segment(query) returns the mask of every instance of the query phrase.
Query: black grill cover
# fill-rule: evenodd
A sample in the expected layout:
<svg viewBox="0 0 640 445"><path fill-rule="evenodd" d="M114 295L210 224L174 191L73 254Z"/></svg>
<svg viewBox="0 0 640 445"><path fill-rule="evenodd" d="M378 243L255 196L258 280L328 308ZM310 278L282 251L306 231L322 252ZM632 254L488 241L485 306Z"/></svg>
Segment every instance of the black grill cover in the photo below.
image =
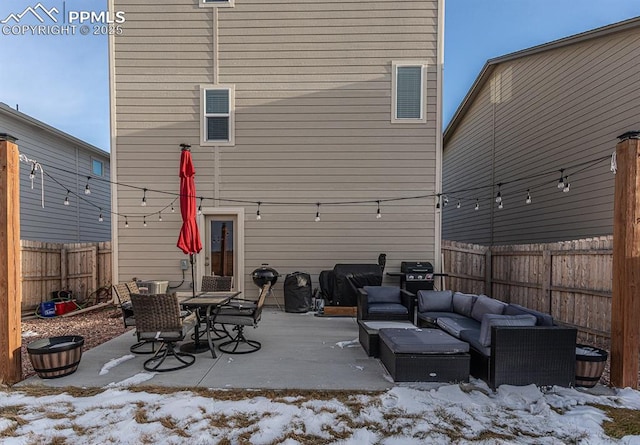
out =
<svg viewBox="0 0 640 445"><path fill-rule="evenodd" d="M336 264L333 269L334 275L334 288L332 305L341 306L357 306L357 289L366 286L380 286L382 283L382 268L377 264Z"/></svg>
<svg viewBox="0 0 640 445"><path fill-rule="evenodd" d="M325 270L320 272L319 277L319 281L320 297L329 305L333 303L333 295L335 284L335 276L333 270Z"/></svg>
<svg viewBox="0 0 640 445"><path fill-rule="evenodd" d="M308 273L300 272L295 272L286 275L284 282L284 294L285 312L296 313L305 313L309 311L311 307L312 289L311 278Z"/></svg>

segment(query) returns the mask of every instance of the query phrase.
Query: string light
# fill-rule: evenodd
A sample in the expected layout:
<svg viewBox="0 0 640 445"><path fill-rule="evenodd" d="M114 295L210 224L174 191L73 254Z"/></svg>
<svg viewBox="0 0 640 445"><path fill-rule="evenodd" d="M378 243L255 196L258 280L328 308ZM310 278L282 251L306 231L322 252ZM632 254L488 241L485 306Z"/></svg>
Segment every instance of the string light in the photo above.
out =
<svg viewBox="0 0 640 445"><path fill-rule="evenodd" d="M161 212L158 212L158 218L159 222L162 222L163 221L162 217Z"/></svg>
<svg viewBox="0 0 640 445"><path fill-rule="evenodd" d="M501 189L502 183L499 183L498 186L498 191L496 196L495 201L497 204L501 204L502 202ZM501 208L503 207L498 207Z"/></svg>
<svg viewBox="0 0 640 445"><path fill-rule="evenodd" d="M84 192L86 196L91 194L91 190L89 184L89 182L91 178L90 176L87 176L87 181Z"/></svg>
<svg viewBox="0 0 640 445"><path fill-rule="evenodd" d="M565 180L564 185L562 191L564 193L568 193L570 190L570 183L568 181L568 176L566 176L566 182Z"/></svg>
<svg viewBox="0 0 640 445"><path fill-rule="evenodd" d="M320 202L316 203L317 209L316 215L314 220L315 222L319 222L320 220L320 210L319 212L320 206Z"/></svg>
<svg viewBox="0 0 640 445"><path fill-rule="evenodd" d="M377 200L377 208L376 219L381 219L382 217L380 206L380 200Z"/></svg>
<svg viewBox="0 0 640 445"><path fill-rule="evenodd" d="M146 227L147 227L146 216L143 216L143 226Z"/></svg>
<svg viewBox="0 0 640 445"><path fill-rule="evenodd" d="M457 202L456 208L459 209L461 208L461 202L459 199Z"/></svg>
<svg viewBox="0 0 640 445"><path fill-rule="evenodd" d="M530 193L530 189L527 189L527 196L525 202L525 204L531 204L532 202L531 194Z"/></svg>
<svg viewBox="0 0 640 445"><path fill-rule="evenodd" d="M479 209L479 201L477 198L476 201L475 205L474 210L478 211Z"/></svg>
<svg viewBox="0 0 640 445"><path fill-rule="evenodd" d="M203 197L199 197L200 201L197 213L199 214L197 215L202 215L202 202L204 198Z"/></svg>
<svg viewBox="0 0 640 445"><path fill-rule="evenodd" d="M503 209L503 202L501 201L498 205L498 209Z"/></svg>
<svg viewBox="0 0 640 445"><path fill-rule="evenodd" d="M69 200L69 196L70 190L67 189L67 193L65 198L64 200L64 204L65 206L69 206L70 204Z"/></svg>
<svg viewBox="0 0 640 445"><path fill-rule="evenodd" d="M36 164L34 163L33 162L32 167L29 177L32 181L35 177L35 174Z"/></svg>
<svg viewBox="0 0 640 445"><path fill-rule="evenodd" d="M558 189L563 189L565 188L563 172L564 172L564 169L560 169L560 177L557 186Z"/></svg>
<svg viewBox="0 0 640 445"><path fill-rule="evenodd" d="M172 201L171 208L171 212L174 213L175 213L175 209Z"/></svg>
<svg viewBox="0 0 640 445"><path fill-rule="evenodd" d="M104 222L103 221L102 209L100 207L99 211L100 210L98 221L100 222Z"/></svg>
<svg viewBox="0 0 640 445"><path fill-rule="evenodd" d="M449 201L448 197L446 196L448 195L444 195L443 200L443 206L446 207L448 205Z"/></svg>
<svg viewBox="0 0 640 445"><path fill-rule="evenodd" d="M256 220L260 221L262 218L260 212L261 201L257 203Z"/></svg>
<svg viewBox="0 0 640 445"><path fill-rule="evenodd" d="M125 228L128 228L129 227L129 223L128 222L127 216L125 216Z"/></svg>
<svg viewBox="0 0 640 445"><path fill-rule="evenodd" d="M147 206L146 194L147 190L145 187L143 190L143 196L141 202L141 206L143 207Z"/></svg>

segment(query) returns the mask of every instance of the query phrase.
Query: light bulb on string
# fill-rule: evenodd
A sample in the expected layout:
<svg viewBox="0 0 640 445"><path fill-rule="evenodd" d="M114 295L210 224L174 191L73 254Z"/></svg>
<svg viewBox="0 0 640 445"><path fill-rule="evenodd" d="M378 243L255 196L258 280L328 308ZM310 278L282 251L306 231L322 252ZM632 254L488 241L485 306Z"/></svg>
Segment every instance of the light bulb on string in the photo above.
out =
<svg viewBox="0 0 640 445"><path fill-rule="evenodd" d="M147 206L146 194L147 190L145 187L143 190L143 196L141 202L141 206L143 206L143 207Z"/></svg>
<svg viewBox="0 0 640 445"><path fill-rule="evenodd" d="M146 227L147 227L146 216L143 216L143 226Z"/></svg>
<svg viewBox="0 0 640 445"><path fill-rule="evenodd" d="M257 203L256 220L260 221L262 218L260 212L261 201Z"/></svg>
<svg viewBox="0 0 640 445"><path fill-rule="evenodd" d="M125 223L124 227L127 228L129 227L129 225L127 217L125 215Z"/></svg>
<svg viewBox="0 0 640 445"><path fill-rule="evenodd" d="M568 193L570 190L570 183L568 181L568 176L567 176L565 181L564 186L562 190L563 193Z"/></svg>
<svg viewBox="0 0 640 445"><path fill-rule="evenodd" d="M158 218L159 222L162 222L163 221L162 216L160 211L158 214Z"/></svg>
<svg viewBox="0 0 640 445"><path fill-rule="evenodd" d="M479 202L477 198L476 201L474 209L476 211L480 210L479 209Z"/></svg>
<svg viewBox="0 0 640 445"><path fill-rule="evenodd" d="M564 177L563 175L564 169L560 169L560 177L557 186L557 188L562 190L563 189L565 188Z"/></svg>
<svg viewBox="0 0 640 445"><path fill-rule="evenodd" d="M101 222L103 222L103 216L101 208L99 209L100 211L98 221Z"/></svg>
<svg viewBox="0 0 640 445"><path fill-rule="evenodd" d="M380 206L380 200L379 200L375 202L377 202L377 206L376 219L381 219L382 217Z"/></svg>
<svg viewBox="0 0 640 445"><path fill-rule="evenodd" d="M531 194L530 193L530 189L527 189L527 194L525 202L525 204L531 204L532 202Z"/></svg>
<svg viewBox="0 0 640 445"><path fill-rule="evenodd" d="M456 208L459 209L461 208L461 202L459 199L457 202Z"/></svg>
<svg viewBox="0 0 640 445"><path fill-rule="evenodd" d="M69 206L70 204L69 199L69 195L70 191L68 189L67 192L66 196L64 200L64 204L65 206Z"/></svg>
<svg viewBox="0 0 640 445"><path fill-rule="evenodd" d="M315 222L319 222L320 220L320 213L319 209L320 207L320 203L317 203L317 210L316 215L314 220Z"/></svg>
<svg viewBox="0 0 640 445"><path fill-rule="evenodd" d="M443 206L446 207L448 205L449 201L448 197L446 196L448 195L444 195L443 198Z"/></svg>
<svg viewBox="0 0 640 445"><path fill-rule="evenodd" d="M199 204L197 213L198 215L202 215L202 202L204 198L202 197L198 198L200 199L200 203Z"/></svg>
<svg viewBox="0 0 640 445"><path fill-rule="evenodd" d="M175 210L173 202L172 201L171 208L171 212L174 213L175 213Z"/></svg>
<svg viewBox="0 0 640 445"><path fill-rule="evenodd" d="M32 167L29 177L32 181L35 177L35 174L36 164L34 163L33 162Z"/></svg>
<svg viewBox="0 0 640 445"><path fill-rule="evenodd" d="M503 202L501 201L498 205L498 209L503 209Z"/></svg>
<svg viewBox="0 0 640 445"><path fill-rule="evenodd" d="M87 181L84 192L86 195L90 195L91 194L91 190L89 184L89 182L91 178L90 176L87 176Z"/></svg>
<svg viewBox="0 0 640 445"><path fill-rule="evenodd" d="M498 191L496 196L495 201L497 204L501 204L502 201L501 188L502 183L499 183L498 186Z"/></svg>

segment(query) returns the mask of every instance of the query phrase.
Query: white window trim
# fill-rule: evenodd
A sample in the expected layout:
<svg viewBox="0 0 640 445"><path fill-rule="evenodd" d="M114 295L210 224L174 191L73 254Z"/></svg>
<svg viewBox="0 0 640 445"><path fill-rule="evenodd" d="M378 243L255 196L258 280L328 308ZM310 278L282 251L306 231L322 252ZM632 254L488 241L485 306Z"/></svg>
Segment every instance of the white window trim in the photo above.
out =
<svg viewBox="0 0 640 445"><path fill-rule="evenodd" d="M201 85L200 90L200 132L201 146L235 146L235 85ZM229 141L213 141L207 140L207 129L205 109L206 105L205 91L213 89L224 89L229 90Z"/></svg>
<svg viewBox="0 0 640 445"><path fill-rule="evenodd" d="M204 8L228 7L234 7L234 4L235 0L217 1L210 1L208 2L204 0L199 0L199 7Z"/></svg>
<svg viewBox="0 0 640 445"><path fill-rule="evenodd" d="M392 61L392 93L391 116L391 123L427 123L426 112L427 105L426 88L427 61L419 60L409 60L405 61ZM421 66L421 117L419 118L397 118L397 94L396 85L398 68L407 66Z"/></svg>

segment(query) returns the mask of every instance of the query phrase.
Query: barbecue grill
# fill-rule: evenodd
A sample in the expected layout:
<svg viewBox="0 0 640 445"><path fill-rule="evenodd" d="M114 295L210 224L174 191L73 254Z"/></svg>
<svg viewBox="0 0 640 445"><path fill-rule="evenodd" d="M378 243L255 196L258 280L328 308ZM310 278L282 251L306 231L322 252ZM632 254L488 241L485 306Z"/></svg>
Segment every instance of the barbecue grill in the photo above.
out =
<svg viewBox="0 0 640 445"><path fill-rule="evenodd" d="M434 290L434 273L432 263L426 262L401 262L401 266L400 283L402 288L412 293L415 293L420 290Z"/></svg>
<svg viewBox="0 0 640 445"><path fill-rule="evenodd" d="M262 288L265 284L270 283L272 288L277 281L277 280L280 275L276 270L270 267L265 262L260 267L254 270L251 275L253 280L254 284L260 288Z"/></svg>

